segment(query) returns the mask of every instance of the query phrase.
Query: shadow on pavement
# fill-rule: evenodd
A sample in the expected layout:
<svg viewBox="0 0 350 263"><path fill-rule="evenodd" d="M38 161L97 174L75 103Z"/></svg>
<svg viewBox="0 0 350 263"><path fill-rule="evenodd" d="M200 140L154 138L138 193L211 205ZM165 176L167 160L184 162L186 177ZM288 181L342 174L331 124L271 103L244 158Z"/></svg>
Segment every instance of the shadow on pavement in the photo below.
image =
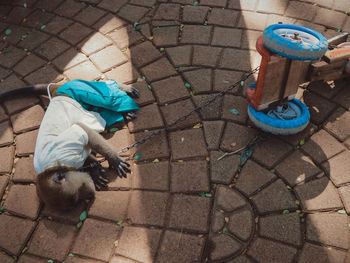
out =
<svg viewBox="0 0 350 263"><path fill-rule="evenodd" d="M68 262L206 262L234 262L238 260L270 262L279 258L302 261L315 256L329 263L347 249L347 239L331 237L342 234L337 226L321 231L328 224L344 224L343 215L335 212L343 207L336 188L349 182L335 174L336 179L331 182L333 165L327 161L338 156L346 149L339 143L347 139L348 130L342 135L343 127L336 122L343 118L348 118L349 101L331 102L335 97L348 92L343 82L339 82L340 87L330 97L327 86L322 94L312 85L304 93L304 100L310 110L312 123L302 134L286 137L271 136L256 148L254 154L241 171L224 180L223 173L214 178L212 157L209 164L207 156L237 149L254 136L245 130L252 126L247 117L245 100L242 96L242 89L234 90L213 106L166 133L154 138L122 156L130 160L133 173L126 179L115 178L115 174L108 172L110 181L108 190L97 192L93 203L83 203L74 211L65 213L42 207L32 194L24 195L33 198L35 205L27 202L19 192L14 198L14 185L28 186L35 180L35 173L29 165L34 148L36 133L48 101L46 97L17 99L4 102L4 112L0 111L0 143L4 141L0 149L8 158L0 157L0 174L11 179L0 191L10 197L0 203L8 214L31 219L35 224L15 245L11 239L0 239L1 250L12 256L19 256L19 262L46 262L48 258ZM141 91L141 97L137 101L141 107L136 120L123 125L117 125L118 131L107 129L106 137L117 151L157 129L169 126L174 120L239 79L241 75L257 65L260 59L255 49L255 41L267 24L288 20L302 24L306 21L271 15L251 13L259 5L246 1L230 1L229 8L222 9L219 3L209 9L205 4L194 8L192 1L174 1L170 3L151 1L97 1L98 5L86 5L77 1L38 1L0 1L0 29L3 39L0 43L0 89L14 88L29 84L56 82L60 84L75 78L94 80L112 79L133 85ZM216 213L223 209L218 193L223 187L238 194L244 204L223 212L227 217L237 218L247 210L252 223L245 236L236 230L249 223L234 226L223 217L217 220ZM207 130L191 128L201 121L212 124L216 121L223 122L216 147L210 148ZM88 210L88 217L80 230L75 227L83 210ZM241 115L236 118L226 112L233 107L240 107ZM242 40L225 43L226 33ZM234 15L221 16L221 10L230 10ZM240 29L234 32L224 31L237 24ZM198 195L211 192L214 198L203 198ZM5 37L6 28L12 28L12 33ZM28 252L21 256L21 251L28 246ZM16 143L13 142L12 130L16 135ZM222 234L222 227L227 227L227 233ZM238 143L235 147L227 146L234 142ZM18 166L25 160L24 169ZM28 177L16 175L20 171ZM74 252L76 258L66 256ZM190 146L180 145L185 140ZM30 212L21 207L28 205ZM333 246L332 251L323 246ZM226 25L226 19L234 25ZM8 114L11 124L7 123Z"/></svg>

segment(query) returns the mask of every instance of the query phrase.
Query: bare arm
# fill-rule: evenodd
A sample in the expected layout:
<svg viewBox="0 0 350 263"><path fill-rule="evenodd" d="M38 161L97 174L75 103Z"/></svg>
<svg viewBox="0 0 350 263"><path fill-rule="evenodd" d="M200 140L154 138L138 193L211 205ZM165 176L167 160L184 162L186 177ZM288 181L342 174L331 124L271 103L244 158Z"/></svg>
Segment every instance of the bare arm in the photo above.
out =
<svg viewBox="0 0 350 263"><path fill-rule="evenodd" d="M129 170L130 165L127 162L120 158L118 154L100 134L95 131L84 124L82 123L76 123L87 133L88 137L88 146L94 151L101 154L102 155L107 159L111 168L115 169L120 177L126 177L126 173L130 173L130 168Z"/></svg>

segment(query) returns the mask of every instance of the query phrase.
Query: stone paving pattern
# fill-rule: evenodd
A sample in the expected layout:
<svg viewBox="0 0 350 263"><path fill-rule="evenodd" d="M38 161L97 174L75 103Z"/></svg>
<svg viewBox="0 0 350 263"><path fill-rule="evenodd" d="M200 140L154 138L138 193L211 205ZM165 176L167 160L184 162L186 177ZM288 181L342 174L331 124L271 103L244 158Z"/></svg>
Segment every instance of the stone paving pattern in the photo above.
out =
<svg viewBox="0 0 350 263"><path fill-rule="evenodd" d="M300 88L300 97L308 105L311 115L311 124L300 134L288 137L272 136L257 146L251 159L241 169L239 154L217 160L223 153L233 151L243 146L259 132L247 118L247 103L240 88L235 89L202 111L161 135L130 151L126 157L141 153L141 159L132 163L132 174L126 179L111 179L108 190L97 192L94 202L81 204L73 211L64 213L42 206L36 194L33 155L37 133L48 100L45 96L14 98L1 102L0 110L0 263L64 262L69 263L196 262L346 262L350 262L349 242L350 178L350 81L343 80L332 82L315 82ZM142 106L136 119L116 132L105 134L115 149L120 149L158 128L169 126L173 121L238 80L241 76L259 63L259 56L255 49L255 41L265 27L278 21L312 27L328 37L336 35L336 29L350 30L350 2L346 0L200 0L196 3L192 0L0 0L0 91L31 84L55 82L63 83L71 79L101 80L110 78L133 85L141 91L141 97L136 101ZM79 216L86 210L88 215L81 225ZM239 115L230 114L230 108L237 108ZM134 29L135 22L139 23L139 30ZM11 34L6 34L6 29L12 29Z"/></svg>

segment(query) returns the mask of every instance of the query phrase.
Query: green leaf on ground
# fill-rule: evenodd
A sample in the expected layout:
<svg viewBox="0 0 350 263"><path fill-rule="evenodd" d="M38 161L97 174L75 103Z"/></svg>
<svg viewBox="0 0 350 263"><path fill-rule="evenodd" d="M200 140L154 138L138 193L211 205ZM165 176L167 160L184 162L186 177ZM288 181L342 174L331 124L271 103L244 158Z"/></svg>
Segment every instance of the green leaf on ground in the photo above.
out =
<svg viewBox="0 0 350 263"><path fill-rule="evenodd" d="M55 262L51 259L50 259L46 262L50 263L54 263Z"/></svg>
<svg viewBox="0 0 350 263"><path fill-rule="evenodd" d="M24 247L21 253L23 254L29 249L27 247Z"/></svg>
<svg viewBox="0 0 350 263"><path fill-rule="evenodd" d="M299 142L299 146L300 144L301 146L305 144L305 139L303 139Z"/></svg>
<svg viewBox="0 0 350 263"><path fill-rule="evenodd" d="M81 220L77 225L78 230L80 227L81 229L81 227L83 223Z"/></svg>
<svg viewBox="0 0 350 263"><path fill-rule="evenodd" d="M24 8L27 8L27 3L25 3L23 4Z"/></svg>
<svg viewBox="0 0 350 263"><path fill-rule="evenodd" d="M9 54L13 52L11 49L7 49L3 52L6 54Z"/></svg>
<svg viewBox="0 0 350 263"><path fill-rule="evenodd" d="M185 85L185 87L189 89L190 87L191 89L191 85L190 84L186 82Z"/></svg>
<svg viewBox="0 0 350 263"><path fill-rule="evenodd" d="M123 222L122 220L118 221L117 224L118 226L122 226Z"/></svg>
<svg viewBox="0 0 350 263"><path fill-rule="evenodd" d="M205 193L204 192L200 192L199 195L199 196L204 197L205 197Z"/></svg>
<svg viewBox="0 0 350 263"><path fill-rule="evenodd" d="M8 35L6 36L11 35L12 31L12 30L8 28L8 29L5 30L5 35Z"/></svg>
<svg viewBox="0 0 350 263"><path fill-rule="evenodd" d="M199 3L197 2L199 1L195 1L194 4L194 6L198 6Z"/></svg>
<svg viewBox="0 0 350 263"><path fill-rule="evenodd" d="M290 190L292 189L292 187L288 185L287 184L287 189Z"/></svg>
<svg viewBox="0 0 350 263"><path fill-rule="evenodd" d="M240 84L241 87L243 87L245 83L244 81L241 81Z"/></svg>
<svg viewBox="0 0 350 263"><path fill-rule="evenodd" d="M160 52L164 52L165 49L162 47L158 50L160 50Z"/></svg>
<svg viewBox="0 0 350 263"><path fill-rule="evenodd" d="M143 155L139 153L139 154L134 155L134 160L139 160L142 156Z"/></svg>
<svg viewBox="0 0 350 263"><path fill-rule="evenodd" d="M336 211L341 214L346 214L346 211L343 209Z"/></svg>
<svg viewBox="0 0 350 263"><path fill-rule="evenodd" d="M342 32L342 29L341 28L337 28L336 31L337 32Z"/></svg>
<svg viewBox="0 0 350 263"><path fill-rule="evenodd" d="M212 194L211 193L207 193L206 192L205 197L212 197Z"/></svg>
<svg viewBox="0 0 350 263"><path fill-rule="evenodd" d="M109 129L110 134L111 133L114 133L120 129L117 128L113 128Z"/></svg>
<svg viewBox="0 0 350 263"><path fill-rule="evenodd" d="M3 206L0 205L0 213L2 213L4 209Z"/></svg>
<svg viewBox="0 0 350 263"><path fill-rule="evenodd" d="M239 115L240 113L237 109L233 108L229 110L229 112L235 115Z"/></svg>
<svg viewBox="0 0 350 263"><path fill-rule="evenodd" d="M286 209L285 211L284 209L282 213L285 214L289 214L290 212L290 211Z"/></svg>
<svg viewBox="0 0 350 263"><path fill-rule="evenodd" d="M225 226L222 230L223 233L226 233L227 232L227 228Z"/></svg>
<svg viewBox="0 0 350 263"><path fill-rule="evenodd" d="M68 256L70 257L74 257L74 254L73 253L69 253Z"/></svg>
<svg viewBox="0 0 350 263"><path fill-rule="evenodd" d="M254 151L253 147L250 147L246 149L241 153L241 164L239 165L243 166L252 155Z"/></svg>
<svg viewBox="0 0 350 263"><path fill-rule="evenodd" d="M40 29L43 30L46 28L46 25L42 25Z"/></svg>
<svg viewBox="0 0 350 263"><path fill-rule="evenodd" d="M152 90L152 86L150 85L147 86L149 90Z"/></svg>
<svg viewBox="0 0 350 263"><path fill-rule="evenodd" d="M79 219L82 221L84 221L87 217L87 212L85 211L83 211L80 215Z"/></svg>

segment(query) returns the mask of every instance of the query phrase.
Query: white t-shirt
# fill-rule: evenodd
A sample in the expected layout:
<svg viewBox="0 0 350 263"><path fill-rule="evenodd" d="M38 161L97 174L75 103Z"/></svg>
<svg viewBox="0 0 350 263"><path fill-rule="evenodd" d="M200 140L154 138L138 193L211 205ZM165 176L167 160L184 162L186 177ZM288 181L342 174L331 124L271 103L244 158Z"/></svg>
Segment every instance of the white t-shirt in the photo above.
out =
<svg viewBox="0 0 350 263"><path fill-rule="evenodd" d="M106 124L105 120L96 112L91 112L86 110L76 101L68 97L62 96L57 96L51 100L41 124L37 138L34 156L34 168L39 174L48 168L56 166L59 164L67 167L78 168L82 167L91 150L88 146L88 136L84 130L76 123L80 122L97 132L102 132Z"/></svg>

